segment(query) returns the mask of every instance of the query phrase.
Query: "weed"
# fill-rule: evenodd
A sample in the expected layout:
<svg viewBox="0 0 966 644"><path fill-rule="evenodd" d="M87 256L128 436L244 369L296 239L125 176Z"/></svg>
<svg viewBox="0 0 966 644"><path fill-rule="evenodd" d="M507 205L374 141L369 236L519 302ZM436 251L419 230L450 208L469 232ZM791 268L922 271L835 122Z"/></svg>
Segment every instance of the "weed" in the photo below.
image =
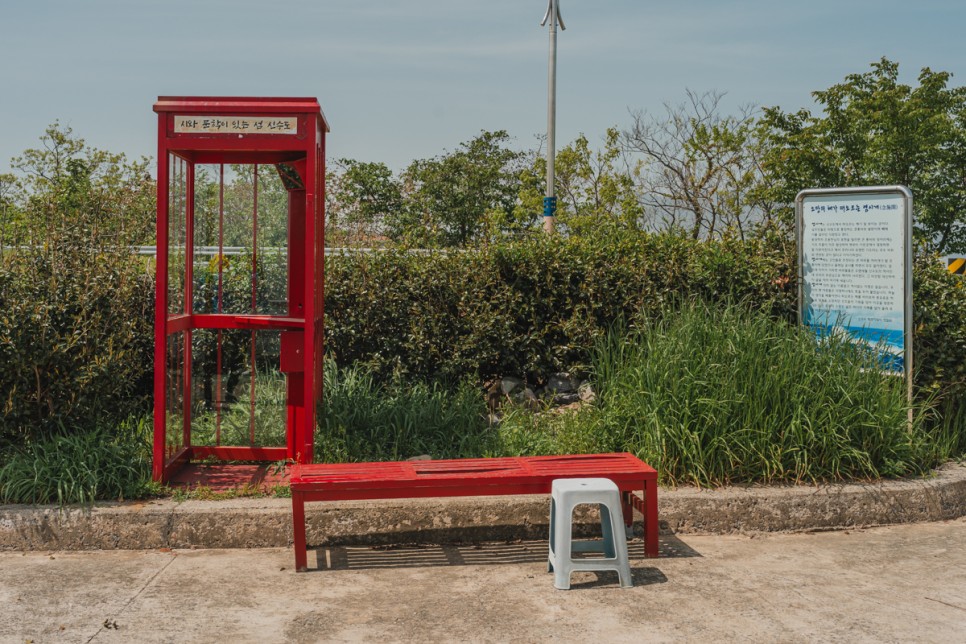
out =
<svg viewBox="0 0 966 644"><path fill-rule="evenodd" d="M624 447L659 465L665 480L715 485L741 481L809 481L898 476L921 472L936 462L927 449L921 408L910 428L904 384L901 378L881 375L867 353L843 339L830 338L819 347L810 332L733 305L714 309L704 304L688 304L661 322L626 335L613 333L598 345L595 365L602 404L596 439L602 449Z"/></svg>
<svg viewBox="0 0 966 644"><path fill-rule="evenodd" d="M395 381L388 384L378 384L368 370L360 366L340 369L332 359L325 362L324 400L320 416L320 428L316 441L316 458L325 462L383 460L399 460L424 454L437 458L453 458L478 456L488 449L492 435L488 427L484 400L476 388L464 383L452 389L437 383Z"/></svg>
<svg viewBox="0 0 966 644"><path fill-rule="evenodd" d="M90 432L56 435L30 442L8 454L7 462L0 467L0 503L57 503L62 505L77 503L89 504L96 500L121 500L149 495L157 489L148 486L150 467L149 435L150 423L147 418L134 418L125 422L115 431L99 428Z"/></svg>

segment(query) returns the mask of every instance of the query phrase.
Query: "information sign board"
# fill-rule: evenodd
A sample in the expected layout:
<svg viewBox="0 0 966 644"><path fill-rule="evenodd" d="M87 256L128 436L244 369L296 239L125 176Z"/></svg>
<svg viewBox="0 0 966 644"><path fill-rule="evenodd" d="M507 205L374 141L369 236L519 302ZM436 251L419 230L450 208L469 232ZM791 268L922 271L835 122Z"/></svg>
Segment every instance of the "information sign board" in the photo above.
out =
<svg viewBox="0 0 966 644"><path fill-rule="evenodd" d="M912 354L912 194L903 186L803 190L796 198L796 212L799 255L799 318L801 324L811 327L821 336L844 334L878 351L882 368L887 372L911 374Z"/></svg>

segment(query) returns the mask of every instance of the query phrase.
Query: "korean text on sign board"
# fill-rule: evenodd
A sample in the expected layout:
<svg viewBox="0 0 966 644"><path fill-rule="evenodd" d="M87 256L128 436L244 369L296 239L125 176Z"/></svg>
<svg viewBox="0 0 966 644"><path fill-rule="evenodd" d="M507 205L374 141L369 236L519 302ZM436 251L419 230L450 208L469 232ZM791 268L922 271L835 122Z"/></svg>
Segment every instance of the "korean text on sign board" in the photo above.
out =
<svg viewBox="0 0 966 644"><path fill-rule="evenodd" d="M272 134L293 135L297 134L298 125L296 117L250 117L228 116L175 116L174 123L174 133L247 134Z"/></svg>

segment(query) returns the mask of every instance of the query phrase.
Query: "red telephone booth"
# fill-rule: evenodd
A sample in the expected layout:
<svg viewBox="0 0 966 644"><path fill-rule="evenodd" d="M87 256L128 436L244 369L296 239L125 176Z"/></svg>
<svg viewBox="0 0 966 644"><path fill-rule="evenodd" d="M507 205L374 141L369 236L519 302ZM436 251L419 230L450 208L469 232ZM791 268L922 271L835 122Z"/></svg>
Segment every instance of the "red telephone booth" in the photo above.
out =
<svg viewBox="0 0 966 644"><path fill-rule="evenodd" d="M328 125L315 98L161 97L153 107L158 116L157 274L155 331L154 432L153 479L165 481L181 466L196 459L312 462L316 407L322 390L324 213L324 143Z"/></svg>

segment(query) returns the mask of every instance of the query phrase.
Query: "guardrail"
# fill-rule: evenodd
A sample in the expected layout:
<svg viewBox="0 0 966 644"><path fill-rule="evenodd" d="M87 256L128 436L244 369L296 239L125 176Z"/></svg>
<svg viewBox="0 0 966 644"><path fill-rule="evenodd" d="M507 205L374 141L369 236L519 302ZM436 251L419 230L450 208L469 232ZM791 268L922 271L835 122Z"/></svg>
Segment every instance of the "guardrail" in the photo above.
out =
<svg viewBox="0 0 966 644"><path fill-rule="evenodd" d="M380 248L326 247L323 254L328 255L383 252L393 249ZM249 247L237 246L227 246L220 249L220 253L226 256L241 255L251 251ZM219 246L202 246L194 247L192 252L196 255L215 256L219 254ZM287 247L258 247L259 254L284 254L288 252ZM139 246L134 248L139 255L152 256L157 255L157 246ZM410 252L422 253L441 252L426 249L414 249ZM183 246L175 246L171 249L185 251Z"/></svg>
<svg viewBox="0 0 966 644"><path fill-rule="evenodd" d="M324 252L325 256L365 253L387 252L397 249L387 248L325 247ZM157 253L157 248L154 244L146 246L133 246L129 248L138 255L154 257ZM250 247L236 246L221 247L220 253L227 256L242 255L250 251ZM192 252L196 255L215 256L219 255L219 246L202 246L194 248ZM259 254L286 254L289 250L285 247L258 247ZM453 252L453 249L409 249L405 252L418 254L445 253ZM32 246L0 246L0 253L8 251L29 250L36 247ZM174 245L173 250L185 251L185 247Z"/></svg>

